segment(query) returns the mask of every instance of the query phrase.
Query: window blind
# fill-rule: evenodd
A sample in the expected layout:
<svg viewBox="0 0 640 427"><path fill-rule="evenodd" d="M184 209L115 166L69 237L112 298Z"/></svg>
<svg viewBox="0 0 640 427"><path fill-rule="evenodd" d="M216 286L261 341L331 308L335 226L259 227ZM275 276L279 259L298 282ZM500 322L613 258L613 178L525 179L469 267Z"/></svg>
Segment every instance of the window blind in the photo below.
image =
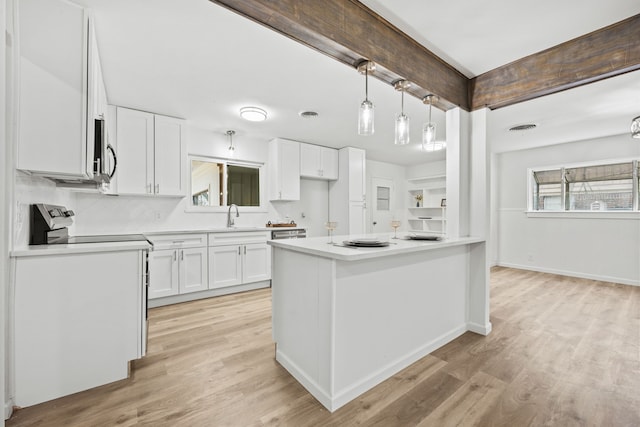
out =
<svg viewBox="0 0 640 427"><path fill-rule="evenodd" d="M633 162L615 164L591 166L585 167L569 168L565 170L565 177L567 182L583 182L604 181L630 179L633 177Z"/></svg>

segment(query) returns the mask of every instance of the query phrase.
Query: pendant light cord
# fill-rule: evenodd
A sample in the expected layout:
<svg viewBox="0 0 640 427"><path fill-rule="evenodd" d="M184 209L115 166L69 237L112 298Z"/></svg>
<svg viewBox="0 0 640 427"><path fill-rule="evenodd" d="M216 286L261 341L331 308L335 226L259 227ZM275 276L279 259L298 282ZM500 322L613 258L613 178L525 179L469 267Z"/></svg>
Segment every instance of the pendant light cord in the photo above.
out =
<svg viewBox="0 0 640 427"><path fill-rule="evenodd" d="M365 67L365 101L368 101L368 68L369 64L367 63Z"/></svg>

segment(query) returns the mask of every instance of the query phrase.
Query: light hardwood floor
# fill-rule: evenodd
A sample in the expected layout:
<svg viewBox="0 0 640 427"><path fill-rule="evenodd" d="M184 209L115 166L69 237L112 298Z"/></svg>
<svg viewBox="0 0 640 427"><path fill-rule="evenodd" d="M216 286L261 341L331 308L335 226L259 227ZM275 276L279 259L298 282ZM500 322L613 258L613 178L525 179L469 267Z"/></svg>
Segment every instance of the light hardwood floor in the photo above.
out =
<svg viewBox="0 0 640 427"><path fill-rule="evenodd" d="M148 356L132 364L132 374L129 379L17 411L7 426L108 426L112 425L191 426L444 426L640 426L640 288L505 268L493 268L491 276L491 319L494 329L488 337L468 333L427 356L332 414L311 397L274 359L274 345L271 338L269 289L164 307L151 310Z"/></svg>

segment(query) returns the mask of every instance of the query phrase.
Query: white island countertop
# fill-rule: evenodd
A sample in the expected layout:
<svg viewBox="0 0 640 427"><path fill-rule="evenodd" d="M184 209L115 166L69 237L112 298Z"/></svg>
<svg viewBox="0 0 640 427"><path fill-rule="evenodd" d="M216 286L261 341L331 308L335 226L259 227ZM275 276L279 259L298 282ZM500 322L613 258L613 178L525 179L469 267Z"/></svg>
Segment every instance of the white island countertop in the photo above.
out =
<svg viewBox="0 0 640 427"><path fill-rule="evenodd" d="M359 236L355 238L365 237L370 238L376 237L382 241L389 240L389 246L379 247L361 247L345 246L342 241L351 240L355 237L347 235L333 237L334 244L329 244L329 237L321 237L298 239L271 240L267 242L274 247L344 261L353 261L425 251L436 250L449 247L485 242L485 238L475 237L446 238L440 241L420 240L407 240L404 235L400 235L395 240L392 235L382 234L375 235Z"/></svg>

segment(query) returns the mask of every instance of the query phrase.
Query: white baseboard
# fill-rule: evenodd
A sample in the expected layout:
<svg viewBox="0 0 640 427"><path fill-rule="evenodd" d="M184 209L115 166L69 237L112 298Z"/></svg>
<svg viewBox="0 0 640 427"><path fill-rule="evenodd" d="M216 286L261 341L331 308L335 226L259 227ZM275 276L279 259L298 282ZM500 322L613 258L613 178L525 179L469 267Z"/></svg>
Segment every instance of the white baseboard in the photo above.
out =
<svg viewBox="0 0 640 427"><path fill-rule="evenodd" d="M10 399L9 401L5 401L4 406L4 419L6 420L10 418L12 414L14 403L13 405L13 400Z"/></svg>
<svg viewBox="0 0 640 427"><path fill-rule="evenodd" d="M277 347L276 352L276 359L299 383L327 409L332 412L338 408L333 408L333 403L330 395L305 372Z"/></svg>
<svg viewBox="0 0 640 427"><path fill-rule="evenodd" d="M608 276L604 276L572 271L557 269L553 269L536 266L515 264L513 263L498 262L497 265L499 266L525 270L562 275L572 277L587 279L599 281L609 282L635 286L640 286L640 280L636 280L624 278Z"/></svg>
<svg viewBox="0 0 640 427"><path fill-rule="evenodd" d="M467 325L467 330L481 335L487 336L492 330L492 326L491 322L489 322L485 325L480 324L473 322L468 322Z"/></svg>
<svg viewBox="0 0 640 427"><path fill-rule="evenodd" d="M467 331L467 325L464 324L423 345L411 353L396 360L336 393L332 396L316 383L311 376L302 370L289 358L278 349L276 353L276 360L297 380L324 406L331 412L333 412L367 391L384 381L405 368L458 337Z"/></svg>

